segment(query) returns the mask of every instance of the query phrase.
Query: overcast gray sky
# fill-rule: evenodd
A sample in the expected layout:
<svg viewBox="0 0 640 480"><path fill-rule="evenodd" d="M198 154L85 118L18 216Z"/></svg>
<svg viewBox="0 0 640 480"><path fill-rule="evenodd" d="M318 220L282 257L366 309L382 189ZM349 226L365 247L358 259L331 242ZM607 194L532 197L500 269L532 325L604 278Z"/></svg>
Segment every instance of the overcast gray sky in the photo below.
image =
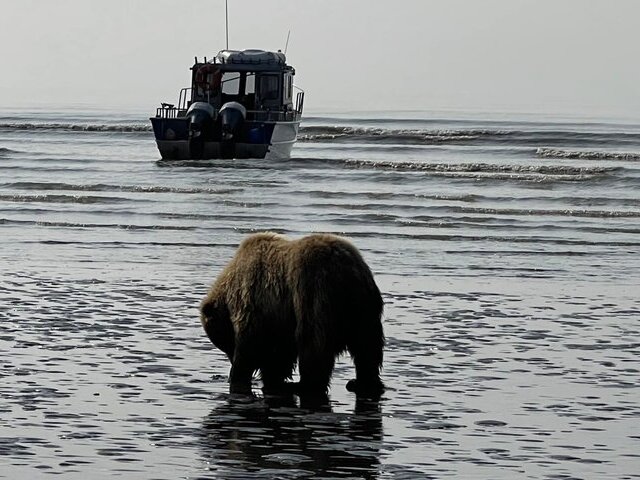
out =
<svg viewBox="0 0 640 480"><path fill-rule="evenodd" d="M313 111L410 109L417 110L451 109L475 111L506 111L620 115L640 117L640 0L230 0L230 48L284 48L288 29L292 33L287 56L298 72L296 82L307 91L307 107ZM160 101L176 101L179 88L187 85L193 56L211 56L224 47L224 0L0 0L0 108L39 104L65 105L71 103L120 107L126 105L151 111Z"/></svg>

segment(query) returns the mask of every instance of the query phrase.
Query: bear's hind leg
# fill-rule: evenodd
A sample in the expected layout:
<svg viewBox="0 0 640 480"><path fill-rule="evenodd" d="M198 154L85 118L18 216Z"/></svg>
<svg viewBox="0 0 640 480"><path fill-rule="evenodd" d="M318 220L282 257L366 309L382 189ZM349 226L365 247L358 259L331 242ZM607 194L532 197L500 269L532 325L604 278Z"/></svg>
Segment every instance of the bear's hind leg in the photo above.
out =
<svg viewBox="0 0 640 480"><path fill-rule="evenodd" d="M347 343L347 348L353 359L356 371L356 380L350 380L347 384L347 389L359 396L374 398L379 398L384 391L384 386L380 378L380 370L382 366L383 357L384 337L381 324L378 320L373 327L369 327L366 331L356 333L352 339Z"/></svg>
<svg viewBox="0 0 640 480"><path fill-rule="evenodd" d="M299 352L299 368L300 380L298 389L301 396L306 396L322 398L326 398L335 362L335 354L331 351L321 351L321 349L307 349Z"/></svg>

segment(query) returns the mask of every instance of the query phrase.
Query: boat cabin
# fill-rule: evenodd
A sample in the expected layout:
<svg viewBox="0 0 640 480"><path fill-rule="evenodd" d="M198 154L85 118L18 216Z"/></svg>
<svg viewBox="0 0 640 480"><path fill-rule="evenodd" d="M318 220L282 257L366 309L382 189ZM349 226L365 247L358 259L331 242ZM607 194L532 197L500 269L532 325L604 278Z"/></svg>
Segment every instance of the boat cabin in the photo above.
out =
<svg viewBox="0 0 640 480"><path fill-rule="evenodd" d="M282 116L286 117L301 113L303 97L300 92L294 93L293 77L296 69L286 64L286 56L281 52L273 52L261 50L223 50L210 61L199 62L197 58L191 69L192 75L191 87L183 89L180 93L177 116L183 116L191 104L197 102L207 102L217 111L228 102L236 102L246 107L248 120L264 117L275 120Z"/></svg>

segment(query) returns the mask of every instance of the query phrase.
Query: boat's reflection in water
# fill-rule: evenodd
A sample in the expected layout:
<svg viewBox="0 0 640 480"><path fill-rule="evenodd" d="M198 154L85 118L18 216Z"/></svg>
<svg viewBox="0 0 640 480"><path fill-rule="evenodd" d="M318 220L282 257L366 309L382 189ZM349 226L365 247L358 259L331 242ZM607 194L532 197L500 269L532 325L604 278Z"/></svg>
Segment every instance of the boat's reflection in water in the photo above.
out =
<svg viewBox="0 0 640 480"><path fill-rule="evenodd" d="M353 414L340 414L329 411L309 411L298 408L293 398L270 398L262 399L229 397L224 403L212 410L203 422L201 443L202 453L211 473L220 478L230 479L241 478L331 478L354 478L377 479L379 474L379 458L383 435L382 418L379 403L357 400Z"/></svg>

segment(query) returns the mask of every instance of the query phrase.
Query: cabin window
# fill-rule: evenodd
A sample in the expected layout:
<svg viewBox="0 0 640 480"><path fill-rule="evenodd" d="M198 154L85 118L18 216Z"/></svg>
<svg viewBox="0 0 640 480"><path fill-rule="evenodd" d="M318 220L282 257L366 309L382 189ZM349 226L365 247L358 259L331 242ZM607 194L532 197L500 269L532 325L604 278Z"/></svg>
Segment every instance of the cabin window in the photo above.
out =
<svg viewBox="0 0 640 480"><path fill-rule="evenodd" d="M291 75L287 75L286 78L286 85L285 98L287 101L292 99L293 89L293 78Z"/></svg>
<svg viewBox="0 0 640 480"><path fill-rule="evenodd" d="M259 78L259 88L260 98L263 100L279 100L279 76L275 75L264 75Z"/></svg>
<svg viewBox="0 0 640 480"><path fill-rule="evenodd" d="M229 95L236 95L239 93L240 81L240 73L236 72L225 72L222 78L222 93Z"/></svg>
<svg viewBox="0 0 640 480"><path fill-rule="evenodd" d="M247 95L254 94L255 92L255 74L251 73L250 73L246 75L245 94Z"/></svg>

